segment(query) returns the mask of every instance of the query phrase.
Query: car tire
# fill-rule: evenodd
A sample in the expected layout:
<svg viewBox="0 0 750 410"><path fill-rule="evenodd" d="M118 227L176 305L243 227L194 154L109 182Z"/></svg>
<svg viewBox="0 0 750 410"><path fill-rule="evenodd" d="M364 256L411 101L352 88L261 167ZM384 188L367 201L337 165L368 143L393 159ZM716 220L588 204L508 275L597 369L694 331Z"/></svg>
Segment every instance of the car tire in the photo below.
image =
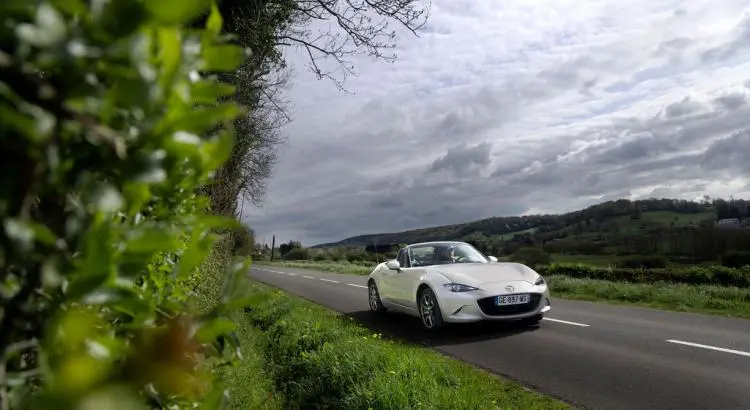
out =
<svg viewBox="0 0 750 410"><path fill-rule="evenodd" d="M371 312L378 314L384 314L387 310L384 306L379 296L379 291L373 279L368 282L368 303Z"/></svg>
<svg viewBox="0 0 750 410"><path fill-rule="evenodd" d="M425 287L422 291L419 292L418 299L418 306L419 318L423 328L429 331L433 331L441 327L444 323L438 301L433 291L429 287Z"/></svg>
<svg viewBox="0 0 750 410"><path fill-rule="evenodd" d="M538 314L536 315L522 319L523 324L530 326L534 326L539 325L544 316L543 314Z"/></svg>

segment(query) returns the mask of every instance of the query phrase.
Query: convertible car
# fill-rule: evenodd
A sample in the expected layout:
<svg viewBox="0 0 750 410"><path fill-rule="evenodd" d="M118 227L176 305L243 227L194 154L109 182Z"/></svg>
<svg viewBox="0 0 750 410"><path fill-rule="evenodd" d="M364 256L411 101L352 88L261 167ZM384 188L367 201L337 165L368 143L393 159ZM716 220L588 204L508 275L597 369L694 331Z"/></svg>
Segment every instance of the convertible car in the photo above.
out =
<svg viewBox="0 0 750 410"><path fill-rule="evenodd" d="M397 259L379 263L368 276L368 294L370 311L380 314L390 310L402 312L420 318L423 327L428 330L438 329L446 322L461 323L484 321L521 321L535 326L551 308L550 295L544 278L531 268L523 264L499 262L494 256L486 256L468 243L451 241L438 241L412 244L400 249Z"/></svg>

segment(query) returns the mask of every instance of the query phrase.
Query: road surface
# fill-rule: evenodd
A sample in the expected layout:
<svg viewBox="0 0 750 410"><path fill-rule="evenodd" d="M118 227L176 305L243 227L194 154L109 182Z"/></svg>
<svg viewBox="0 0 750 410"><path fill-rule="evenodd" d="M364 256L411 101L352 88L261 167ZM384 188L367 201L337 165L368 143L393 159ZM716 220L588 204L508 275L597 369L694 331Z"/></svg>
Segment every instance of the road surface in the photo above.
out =
<svg viewBox="0 0 750 410"><path fill-rule="evenodd" d="M359 319L373 329L413 342L424 344L444 353L520 382L537 390L559 398L579 408L616 410L653 409L708 409L715 410L750 409L750 321L746 320L554 299L551 311L539 327L525 328L517 326L479 325L452 325L435 334L429 334L419 329L418 319L396 314L381 318L373 317L368 310L366 277L259 265L250 270L251 277Z"/></svg>

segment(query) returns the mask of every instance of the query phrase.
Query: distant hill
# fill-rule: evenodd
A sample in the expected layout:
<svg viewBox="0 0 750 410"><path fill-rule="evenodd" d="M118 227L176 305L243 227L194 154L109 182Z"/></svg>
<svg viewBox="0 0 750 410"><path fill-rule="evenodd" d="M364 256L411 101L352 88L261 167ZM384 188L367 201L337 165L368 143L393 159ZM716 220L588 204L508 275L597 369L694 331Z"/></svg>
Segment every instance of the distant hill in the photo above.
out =
<svg viewBox="0 0 750 410"><path fill-rule="evenodd" d="M574 238L577 246L584 246L589 242L602 244L612 242L603 240L603 236L637 236L643 233L663 229L712 225L718 220L729 218L745 219L750 217L750 201L734 199L707 199L701 202L673 199L651 199L632 201L624 199L604 202L578 211L561 214L495 217L459 224L440 226L390 233L367 234L350 237L337 242L318 244L312 248L373 246L374 242L378 245L411 243L435 240L460 240L486 244L511 241L541 243Z"/></svg>

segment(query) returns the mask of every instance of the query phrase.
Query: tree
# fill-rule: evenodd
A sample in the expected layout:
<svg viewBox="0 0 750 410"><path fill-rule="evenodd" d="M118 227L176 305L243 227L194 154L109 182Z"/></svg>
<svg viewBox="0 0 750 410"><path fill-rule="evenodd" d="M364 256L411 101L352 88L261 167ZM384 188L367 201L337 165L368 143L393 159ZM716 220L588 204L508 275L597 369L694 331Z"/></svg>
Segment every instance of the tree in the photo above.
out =
<svg viewBox="0 0 750 410"><path fill-rule="evenodd" d="M221 80L234 85L238 89L234 97L238 103L251 108L249 115L237 119L234 124L237 138L229 159L217 172L216 182L201 189L211 198L213 211L221 215L237 215L237 201L246 201L259 206L265 195L267 183L277 159L278 147L285 141L278 131L290 121L282 94L288 83L289 75L281 50L286 47L303 47L309 56L309 67L318 79L329 78L342 90L344 80L335 78L332 71L324 70L319 61L331 58L343 70L344 78L354 70L346 58L356 54L367 54L381 60L393 61L396 55L387 55L385 51L395 46L395 31L389 29L389 22L393 20L414 34L425 23L428 13L428 5L421 6L422 0L222 0L217 4L224 18L224 32L233 36L234 42L253 51L251 55L237 71L220 75ZM334 21L340 30L314 30L315 24L327 20ZM193 26L204 26L207 15L194 20Z"/></svg>
<svg viewBox="0 0 750 410"><path fill-rule="evenodd" d="M279 247L279 252L282 257L293 249L298 249L302 248L301 242L292 240L291 240L287 243L281 244Z"/></svg>
<svg viewBox="0 0 750 410"><path fill-rule="evenodd" d="M281 0L282 3L292 3L293 17L291 24L277 33L277 44L284 46L295 46L303 48L309 57L308 66L318 79L328 78L334 82L339 88L343 88L343 81L334 77L333 72L322 68L320 61L331 58L342 71L344 78L355 71L348 58L353 55L365 54L381 60L395 61L396 55L387 51L395 47L396 32L390 28L389 23L394 22L414 34L424 25L429 14L429 3L419 0ZM337 32L330 30L314 30L312 26L319 22L333 20L341 31Z"/></svg>

